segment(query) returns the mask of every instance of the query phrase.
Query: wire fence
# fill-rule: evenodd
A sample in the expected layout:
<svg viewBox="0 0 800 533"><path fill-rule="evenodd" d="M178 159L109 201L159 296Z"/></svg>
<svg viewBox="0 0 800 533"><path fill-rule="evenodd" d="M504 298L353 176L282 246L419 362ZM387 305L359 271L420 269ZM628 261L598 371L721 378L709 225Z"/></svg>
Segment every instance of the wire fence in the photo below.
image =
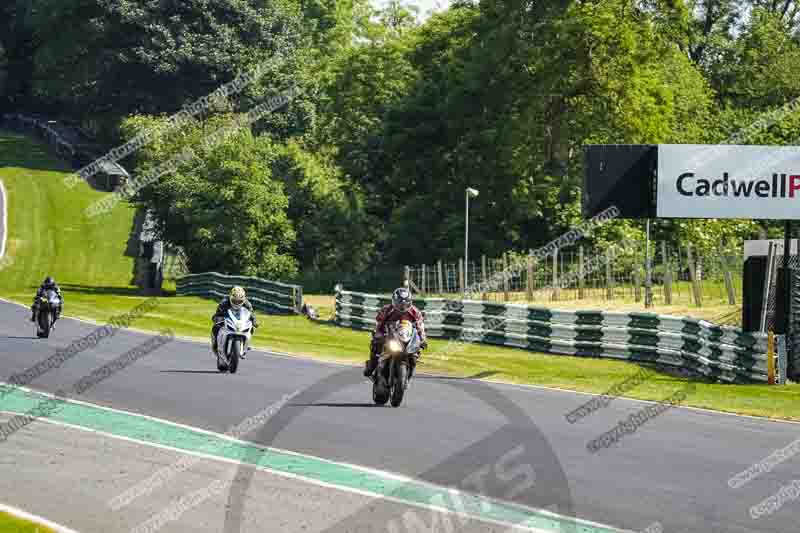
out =
<svg viewBox="0 0 800 533"><path fill-rule="evenodd" d="M491 301L520 302L586 301L619 301L644 302L647 277L645 247L639 243L623 244L606 250L586 249L580 246L567 250L559 250L538 263L524 256L509 254L500 258L481 257L470 261L465 276L463 260L405 267L405 277L417 293L428 295L469 294L470 297ZM654 304L678 305L735 304L742 290L743 253L722 250L705 254L696 253L691 245L679 248L663 243L651 243L652 296ZM488 290L478 286L503 272L513 273ZM527 268L512 268L527 262Z"/></svg>
<svg viewBox="0 0 800 533"><path fill-rule="evenodd" d="M775 248L771 263L768 255L767 269L765 283L765 304L763 303L765 310L764 326L763 331L773 331L777 324L777 310L779 293L778 276L778 269L783 267L784 253L782 244L778 244ZM796 254L789 254L788 265L790 272L800 272L800 257ZM797 314L797 309L793 311Z"/></svg>

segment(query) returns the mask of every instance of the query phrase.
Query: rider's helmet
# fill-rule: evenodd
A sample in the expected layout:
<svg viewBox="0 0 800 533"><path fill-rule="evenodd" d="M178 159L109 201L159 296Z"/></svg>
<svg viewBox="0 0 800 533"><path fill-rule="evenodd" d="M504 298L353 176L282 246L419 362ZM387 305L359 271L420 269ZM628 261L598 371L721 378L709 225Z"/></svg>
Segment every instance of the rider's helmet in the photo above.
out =
<svg viewBox="0 0 800 533"><path fill-rule="evenodd" d="M45 289L53 289L55 286L55 280L51 277L49 276L44 280L43 285Z"/></svg>
<svg viewBox="0 0 800 533"><path fill-rule="evenodd" d="M392 305L394 309L400 312L406 312L411 308L412 302L411 293L406 287L402 287L395 290L392 295Z"/></svg>
<svg viewBox="0 0 800 533"><path fill-rule="evenodd" d="M245 291L241 286L236 286L231 289L230 295L230 302L232 307L237 310L241 308L245 300Z"/></svg>

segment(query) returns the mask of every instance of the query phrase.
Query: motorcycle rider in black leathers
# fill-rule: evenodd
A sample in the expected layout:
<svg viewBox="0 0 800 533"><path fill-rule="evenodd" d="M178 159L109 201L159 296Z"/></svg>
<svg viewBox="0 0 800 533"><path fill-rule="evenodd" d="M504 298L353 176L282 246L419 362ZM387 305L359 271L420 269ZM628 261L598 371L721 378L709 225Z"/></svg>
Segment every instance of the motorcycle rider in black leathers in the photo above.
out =
<svg viewBox="0 0 800 533"><path fill-rule="evenodd" d="M39 305L40 305L39 299L44 296L47 290L54 290L60 299L60 305L55 310L54 322L58 320L64 303L64 299L59 287L52 277L48 276L39 287L34 298L33 304L31 308L32 312L31 322L36 322L38 318Z"/></svg>
<svg viewBox="0 0 800 533"><path fill-rule="evenodd" d="M238 309L244 306L251 314L251 318L254 330L259 327L259 325L255 316L252 304L246 298L245 290L241 287L237 286L232 288L230 295L220 302L212 318L213 325L211 334L212 340L212 347L215 354L217 350L217 336L220 328L223 326L225 318L229 309ZM243 354L241 357L246 358Z"/></svg>

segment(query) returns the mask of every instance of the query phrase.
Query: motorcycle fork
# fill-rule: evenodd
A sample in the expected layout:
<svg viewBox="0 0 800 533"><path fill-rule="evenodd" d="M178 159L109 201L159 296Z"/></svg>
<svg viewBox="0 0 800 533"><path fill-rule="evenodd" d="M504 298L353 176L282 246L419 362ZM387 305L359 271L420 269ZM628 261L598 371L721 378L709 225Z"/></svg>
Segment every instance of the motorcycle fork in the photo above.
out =
<svg viewBox="0 0 800 533"><path fill-rule="evenodd" d="M388 384L390 388L394 386L395 378L395 374L397 359L398 358L392 357L390 361L389 372Z"/></svg>

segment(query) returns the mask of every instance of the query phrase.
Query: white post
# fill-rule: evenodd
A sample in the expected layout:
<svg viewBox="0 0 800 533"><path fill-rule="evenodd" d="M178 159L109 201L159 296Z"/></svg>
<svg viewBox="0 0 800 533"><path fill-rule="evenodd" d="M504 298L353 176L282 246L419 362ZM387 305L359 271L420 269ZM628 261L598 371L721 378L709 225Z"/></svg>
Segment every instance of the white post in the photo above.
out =
<svg viewBox="0 0 800 533"><path fill-rule="evenodd" d="M467 297L467 293L469 284L468 271L468 246L469 224L469 188L467 188L465 192L466 209L465 210L465 242L464 265L464 296Z"/></svg>
<svg viewBox="0 0 800 533"><path fill-rule="evenodd" d="M467 296L469 284L468 269L468 264L469 258L468 258L469 212L469 201L470 197L477 197L479 193L478 190L467 187L465 193L465 201L466 205L465 214L465 242L464 265L464 294L466 298Z"/></svg>

